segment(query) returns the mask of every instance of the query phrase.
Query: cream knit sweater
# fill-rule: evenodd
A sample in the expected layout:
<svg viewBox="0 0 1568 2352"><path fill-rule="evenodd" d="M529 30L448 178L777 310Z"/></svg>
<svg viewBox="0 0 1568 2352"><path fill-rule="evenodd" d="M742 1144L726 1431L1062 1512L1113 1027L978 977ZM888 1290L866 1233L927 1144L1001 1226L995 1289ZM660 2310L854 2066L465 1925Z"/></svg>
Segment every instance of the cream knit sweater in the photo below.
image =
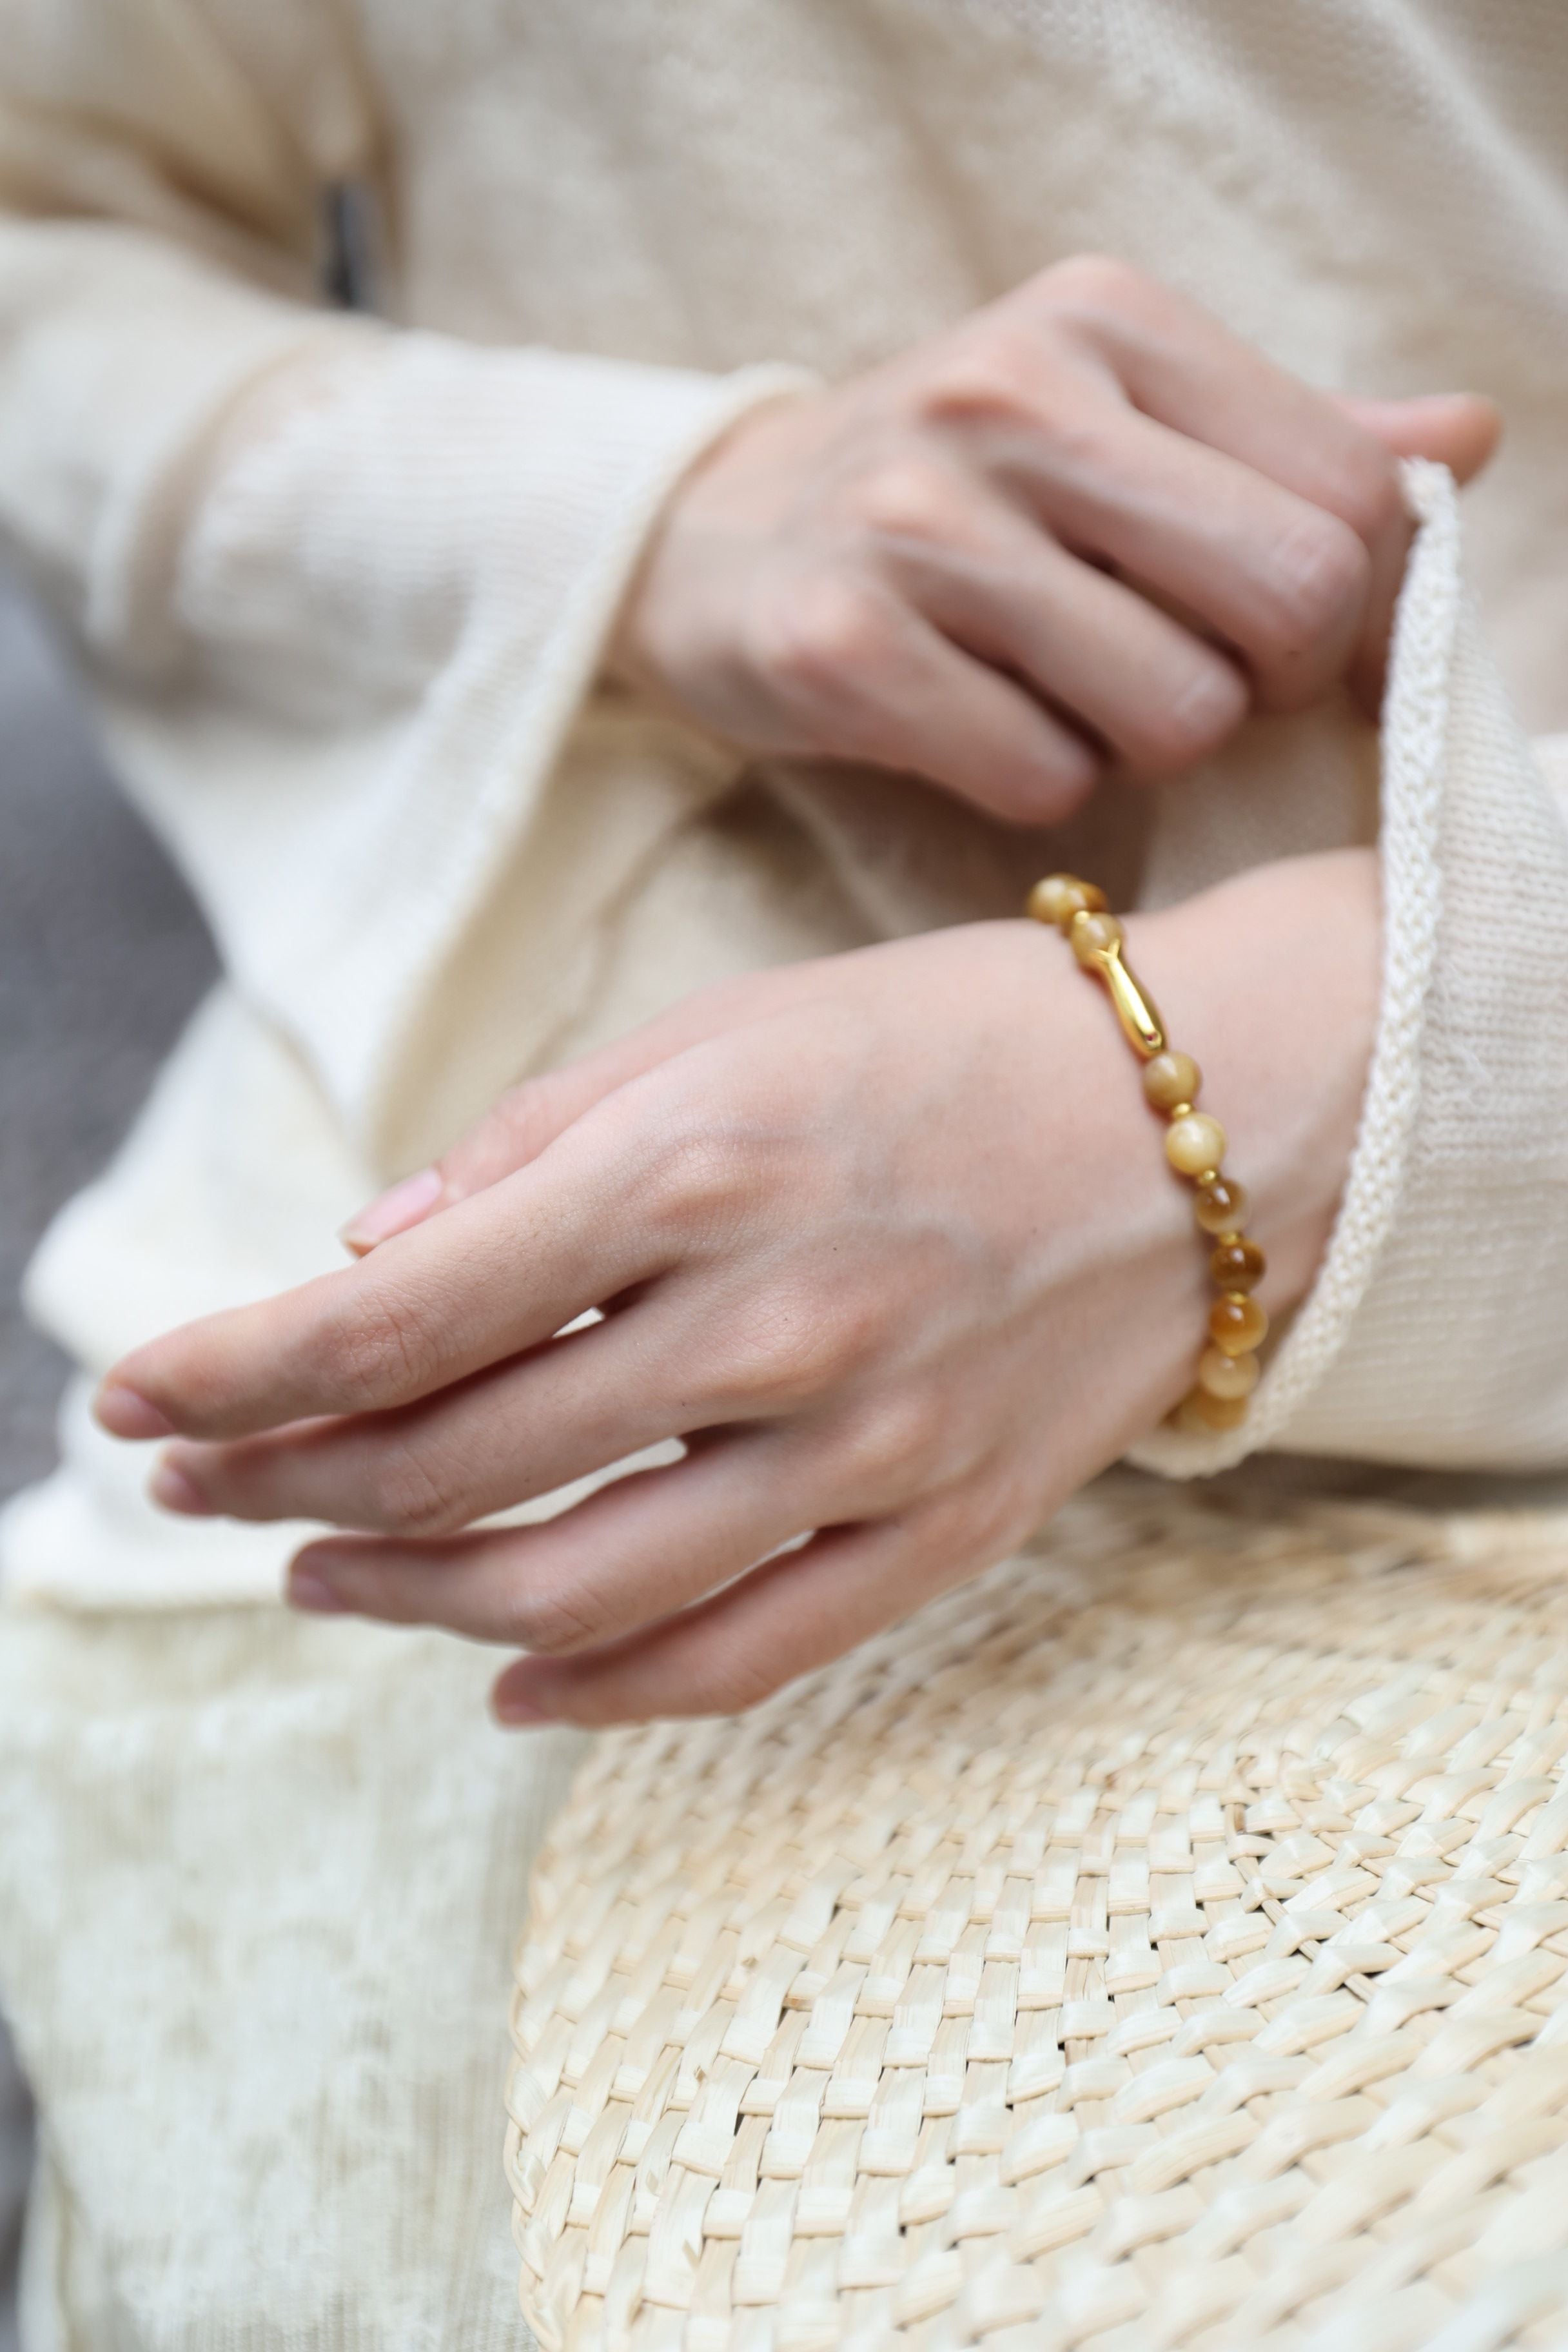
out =
<svg viewBox="0 0 1568 2352"><path fill-rule="evenodd" d="M0 0L0 530L79 639L126 784L183 862L217 929L231 978L196 1019L120 1162L60 1218L34 1270L34 1309L89 1370L174 1319L293 1281L335 1261L335 1223L383 1178L427 1156L516 1075L595 1041L721 970L1013 908L1044 863L1086 862L1131 901L1159 904L1259 859L1376 834L1379 744L1344 709L1257 726L1207 772L1146 796L1106 795L1055 838L1009 835L933 792L888 778L753 771L595 682L606 626L660 501L696 452L751 402L870 362L1074 249L1114 249L1184 287L1310 379L1378 393L1473 384L1503 401L1509 450L1465 509L1483 630L1460 587L1458 523L1445 478L1413 481L1427 520L1405 597L1382 768L1388 946L1384 1017L1345 1208L1317 1290L1281 1347L1252 1426L1268 1442L1391 1461L1527 1467L1568 1460L1568 833L1528 737L1568 730L1568 19L1559 0ZM271 1594L294 1531L169 1527L140 1501L141 1463L94 1436L78 1399L68 1412L66 1468L9 1515L12 1587L89 1605ZM349 181L374 193L383 231L376 322L332 312L319 299L325 191ZM1236 1451L1159 1437L1142 1458L1191 1471Z"/></svg>

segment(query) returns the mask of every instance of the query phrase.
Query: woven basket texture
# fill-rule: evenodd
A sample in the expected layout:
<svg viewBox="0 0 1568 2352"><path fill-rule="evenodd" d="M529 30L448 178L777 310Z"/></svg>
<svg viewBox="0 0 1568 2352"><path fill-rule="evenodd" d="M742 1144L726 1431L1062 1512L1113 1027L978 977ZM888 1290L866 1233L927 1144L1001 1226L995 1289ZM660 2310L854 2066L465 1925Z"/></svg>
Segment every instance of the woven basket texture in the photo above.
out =
<svg viewBox="0 0 1568 2352"><path fill-rule="evenodd" d="M539 1864L531 1928L519 1954L508 2149L525 2315L549 2352L815 2352L835 2347L1098 2352L1481 2352L1568 2343L1568 1517L1174 1490L1121 1473L1067 1508L1034 1556L1008 1563L746 1718L616 1733L594 1748Z"/></svg>

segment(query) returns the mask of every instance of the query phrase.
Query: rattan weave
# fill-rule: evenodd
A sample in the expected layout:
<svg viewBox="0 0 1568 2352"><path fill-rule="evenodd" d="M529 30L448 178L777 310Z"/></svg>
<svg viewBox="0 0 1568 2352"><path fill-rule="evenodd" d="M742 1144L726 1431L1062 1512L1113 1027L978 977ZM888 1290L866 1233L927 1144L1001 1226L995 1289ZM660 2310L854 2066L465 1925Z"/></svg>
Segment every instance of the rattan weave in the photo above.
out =
<svg viewBox="0 0 1568 2352"><path fill-rule="evenodd" d="M509 2146L525 2313L545 2346L677 2352L813 2352L828 2347L1182 2352L1479 2352L1568 2341L1568 1517L1182 1494L1121 1476L1064 1511L1038 1557L1011 1563L745 1719L615 1734L594 1749L543 1855L519 1970Z"/></svg>

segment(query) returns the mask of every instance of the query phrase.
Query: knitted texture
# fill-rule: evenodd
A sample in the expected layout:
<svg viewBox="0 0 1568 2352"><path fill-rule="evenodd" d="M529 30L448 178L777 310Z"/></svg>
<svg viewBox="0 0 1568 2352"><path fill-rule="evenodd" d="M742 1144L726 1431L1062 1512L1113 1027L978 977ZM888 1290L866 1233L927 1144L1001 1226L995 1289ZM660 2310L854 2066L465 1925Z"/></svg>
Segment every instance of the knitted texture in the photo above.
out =
<svg viewBox="0 0 1568 2352"><path fill-rule="evenodd" d="M1423 524L1406 572L1396 618L1384 708L1380 848L1384 883L1384 977L1379 1029L1361 1127L1342 1209L1319 1281L1274 1370L1257 1444L1267 1444L1314 1392L1345 1341L1347 1324L1363 1301L1397 1211L1422 1087L1423 1034L1436 950L1443 890L1439 847L1443 801L1449 776L1474 754L1475 746L1451 744L1451 687L1461 593L1459 535L1453 485L1435 467L1414 464L1405 468L1412 506Z"/></svg>
<svg viewBox="0 0 1568 2352"><path fill-rule="evenodd" d="M1411 1423L1406 1458L1436 1465L1465 1458L1467 1411L1443 1357L1489 1285L1508 1278L1489 1237L1500 1228L1529 1237L1539 1282L1553 1297L1568 1286L1568 1223L1554 1211L1568 1176L1568 1075L1540 1064L1540 1033L1568 959L1568 835L1550 788L1518 735L1466 598L1454 487L1441 468L1410 464L1406 485L1421 526L1400 598L1384 719L1381 848L1384 903L1384 979L1379 1032L1345 1192L1320 1276L1253 1400L1245 1429L1208 1439L1160 1431L1132 1450L1135 1461L1170 1475L1212 1474L1273 1443L1300 1451L1373 1452L1390 1381ZM1539 1458L1542 1383L1554 1384L1549 1355L1525 1341L1496 1364L1494 1460L1527 1464ZM1479 1230L1440 1267L1433 1265L1431 1223L1409 1211L1424 1194L1431 1211L1484 1166L1493 1196ZM1452 950L1439 964L1445 929Z"/></svg>
<svg viewBox="0 0 1568 2352"><path fill-rule="evenodd" d="M519 1963L508 2148L526 2315L549 2350L910 2346L935 2352L1475 2352L1561 2346L1568 2330L1568 1680L1559 1633L1568 1513L1441 1515L1408 1507L1138 1487L1124 1472L1068 1507L1034 1559L1011 1563L741 1722L650 1727L602 1739L542 1851Z"/></svg>
<svg viewBox="0 0 1568 2352"><path fill-rule="evenodd" d="M0 1610L0 1985L44 2119L41 2179L28 2226L24 2318L28 2352L66 2346L140 2352L522 2352L497 2146L509 1949L536 1843L580 1743L568 1734L510 1740L487 1718L485 1654L437 1636L303 1625L269 1608L131 1619Z"/></svg>

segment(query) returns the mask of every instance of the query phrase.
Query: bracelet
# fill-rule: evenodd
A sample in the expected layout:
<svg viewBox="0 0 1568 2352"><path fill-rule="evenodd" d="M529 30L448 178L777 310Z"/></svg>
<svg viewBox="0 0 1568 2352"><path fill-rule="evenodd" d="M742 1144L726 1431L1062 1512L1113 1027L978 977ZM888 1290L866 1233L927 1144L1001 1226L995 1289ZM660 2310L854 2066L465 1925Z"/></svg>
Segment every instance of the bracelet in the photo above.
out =
<svg viewBox="0 0 1568 2352"><path fill-rule="evenodd" d="M1193 1057L1169 1048L1160 1013L1124 961L1122 929L1100 888L1069 874L1056 874L1042 879L1030 893L1026 910L1032 919L1060 929L1080 966L1104 982L1124 1034L1143 1064L1144 1097L1166 1118L1165 1152L1172 1169L1194 1185L1194 1216L1201 1232L1213 1239L1208 1270L1220 1293L1208 1316L1208 1341L1199 1360L1194 1385L1169 1416L1177 1426L1228 1432L1242 1423L1261 1371L1256 1350L1268 1329L1268 1316L1250 1293L1267 1268L1264 1253L1242 1233L1248 1201L1244 1186L1221 1171L1226 1139L1219 1120L1195 1108L1203 1074Z"/></svg>

